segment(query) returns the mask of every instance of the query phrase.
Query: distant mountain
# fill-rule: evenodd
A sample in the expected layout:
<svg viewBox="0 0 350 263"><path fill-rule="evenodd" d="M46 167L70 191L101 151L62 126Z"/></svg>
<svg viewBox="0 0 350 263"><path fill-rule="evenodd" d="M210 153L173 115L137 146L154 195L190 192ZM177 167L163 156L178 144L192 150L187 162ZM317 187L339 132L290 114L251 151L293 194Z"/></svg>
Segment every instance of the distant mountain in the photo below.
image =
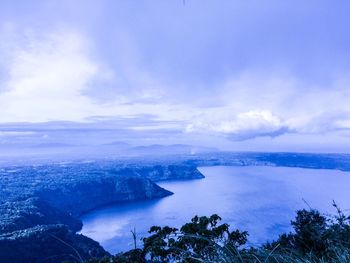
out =
<svg viewBox="0 0 350 263"><path fill-rule="evenodd" d="M213 152L218 150L214 148L213 148L198 146L196 146L181 144L165 145L153 144L155 145L139 146L138 146L130 148L130 151L136 154L145 155L163 155L184 154L194 154L208 152Z"/></svg>
<svg viewBox="0 0 350 263"><path fill-rule="evenodd" d="M128 148L131 146L128 143L119 141L114 141L112 142L103 144L103 146L114 146L120 148Z"/></svg>

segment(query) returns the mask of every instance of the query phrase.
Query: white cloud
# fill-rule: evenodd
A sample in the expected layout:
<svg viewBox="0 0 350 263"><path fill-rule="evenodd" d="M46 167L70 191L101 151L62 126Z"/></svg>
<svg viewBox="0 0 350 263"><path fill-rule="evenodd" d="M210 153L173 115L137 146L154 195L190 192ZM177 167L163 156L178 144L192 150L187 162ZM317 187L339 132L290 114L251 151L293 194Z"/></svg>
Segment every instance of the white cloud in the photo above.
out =
<svg viewBox="0 0 350 263"><path fill-rule="evenodd" d="M189 132L210 132L218 134L223 134L233 140L243 140L261 136L269 136L273 137L285 132L287 129L281 119L267 110L251 110L253 111L244 112L228 117L222 118L223 116L218 113L212 113L205 116L201 116L194 122L188 125L186 131Z"/></svg>
<svg viewBox="0 0 350 263"><path fill-rule="evenodd" d="M83 95L84 91L91 83L95 83L105 76L102 71L103 66L92 59L89 50L89 43L85 38L75 32L59 31L44 36L40 35L29 34L26 38L16 42L17 46L7 52L12 52L10 58L6 65L2 65L7 69L7 77L2 84L4 90L0 95L0 122L18 122L22 121L39 122L51 120L63 120L80 121L88 116L98 114L99 106L90 98Z"/></svg>
<svg viewBox="0 0 350 263"><path fill-rule="evenodd" d="M346 130L350 130L350 105L348 101L350 97L350 78L343 74L336 75L332 80L320 84L316 82L311 83L296 77L292 74L280 71L262 72L250 71L234 76L225 81L213 94L213 99L217 99L224 106L197 110L186 129L187 132L208 133L224 136L233 140L243 140L261 136L267 136L274 137L287 133L310 134L321 134L342 131L344 135Z"/></svg>
<svg viewBox="0 0 350 263"><path fill-rule="evenodd" d="M6 36L6 45L0 45L0 54L6 54L7 59L0 62L0 68L5 69L6 78L0 78L0 123L13 122L24 122L69 121L89 121L92 116L123 117L147 114L153 114L166 119L177 119L177 110L173 106L161 102L164 89L160 82L146 72L139 69L135 66L126 77L130 79L129 84L130 88L120 86L117 74L110 68L97 59L97 56L91 47L93 44L85 37L76 31L65 29L58 30L45 34L31 31L27 33L19 32L23 36L17 38L13 36L17 30L14 26L7 29L10 33L0 29L0 35ZM111 96L106 99L104 93ZM108 82L109 88L104 86Z"/></svg>

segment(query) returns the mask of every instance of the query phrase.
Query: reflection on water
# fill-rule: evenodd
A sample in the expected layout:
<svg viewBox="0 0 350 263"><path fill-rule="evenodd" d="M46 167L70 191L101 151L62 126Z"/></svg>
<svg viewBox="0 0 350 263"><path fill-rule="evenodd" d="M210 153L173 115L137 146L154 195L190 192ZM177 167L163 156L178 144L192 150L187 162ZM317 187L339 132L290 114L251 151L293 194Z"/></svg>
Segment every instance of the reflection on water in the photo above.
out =
<svg viewBox="0 0 350 263"><path fill-rule="evenodd" d="M135 227L139 238L147 235L147 231L151 225L167 225L177 227L188 221L195 215L210 215L217 212L231 227L249 231L249 241L253 244L259 244L277 237L280 232L290 231L290 220L294 217L296 209L308 207L303 199L313 208L319 209L325 212L334 212L331 204L334 199L343 209L350 208L350 192L347 188L350 184L350 173L334 170L252 166L242 167L204 167L199 169L207 178L199 180L164 182L158 184L176 194L162 199L124 204L93 211L82 218L84 226L82 233L98 241L107 250L114 253L133 248L131 230Z"/></svg>

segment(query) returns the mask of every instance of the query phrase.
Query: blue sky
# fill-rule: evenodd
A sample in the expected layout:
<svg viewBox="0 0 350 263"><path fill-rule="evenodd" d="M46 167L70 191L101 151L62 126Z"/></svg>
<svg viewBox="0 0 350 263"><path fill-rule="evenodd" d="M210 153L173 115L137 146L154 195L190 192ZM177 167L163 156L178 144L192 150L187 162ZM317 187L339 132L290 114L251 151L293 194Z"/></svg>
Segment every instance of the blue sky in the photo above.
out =
<svg viewBox="0 0 350 263"><path fill-rule="evenodd" d="M12 1L2 0L0 7L0 143L7 144L38 138L43 141L62 141L78 130L95 131L93 142L125 140L133 144L178 143L202 145L233 150L348 152L350 145L350 66L349 1L333 1L221 0L192 0L146 1L108 0L92 1L80 0ZM116 131L104 138L100 130L107 128ZM57 135L53 130L64 130Z"/></svg>

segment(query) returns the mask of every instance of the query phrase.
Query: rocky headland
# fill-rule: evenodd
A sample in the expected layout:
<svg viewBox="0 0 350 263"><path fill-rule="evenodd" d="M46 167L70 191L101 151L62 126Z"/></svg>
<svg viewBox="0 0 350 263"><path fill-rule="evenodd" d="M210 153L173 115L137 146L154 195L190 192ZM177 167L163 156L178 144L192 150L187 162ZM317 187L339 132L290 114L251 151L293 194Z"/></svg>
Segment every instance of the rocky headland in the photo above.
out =
<svg viewBox="0 0 350 263"><path fill-rule="evenodd" d="M155 182L163 180L194 179L204 177L193 165L123 165L112 163L76 163L74 164L59 164L0 168L0 262L61 262L65 260L72 262L80 262L84 259L93 258L100 258L109 254L96 241L77 233L81 229L82 223L79 216L88 211L102 206L124 202L165 197L173 193L158 186Z"/></svg>

